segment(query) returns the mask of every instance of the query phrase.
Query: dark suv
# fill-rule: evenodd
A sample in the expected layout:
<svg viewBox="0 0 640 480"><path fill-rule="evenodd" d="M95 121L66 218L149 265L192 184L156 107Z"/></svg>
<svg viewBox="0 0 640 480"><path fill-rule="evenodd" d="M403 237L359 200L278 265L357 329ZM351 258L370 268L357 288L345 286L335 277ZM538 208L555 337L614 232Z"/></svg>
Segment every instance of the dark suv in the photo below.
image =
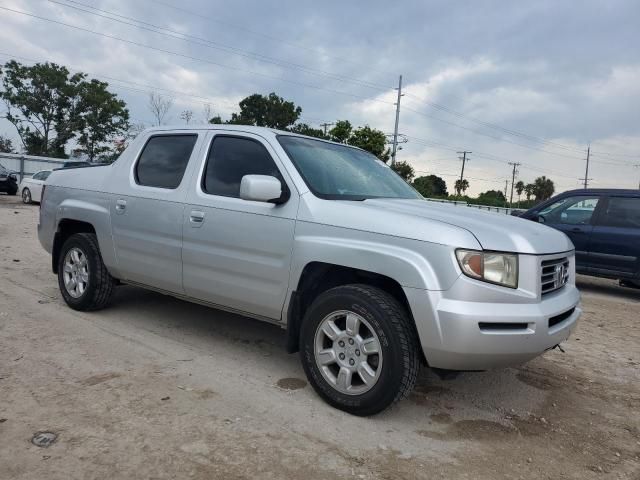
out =
<svg viewBox="0 0 640 480"><path fill-rule="evenodd" d="M576 267L578 272L583 274L609 278L620 279L624 284L640 286L640 190L602 189L585 189L564 192L525 212L521 217L539 222L562 231L570 237L576 249Z"/></svg>
<svg viewBox="0 0 640 480"><path fill-rule="evenodd" d="M0 192L4 192L10 195L15 195L18 189L18 184L17 177L16 173L8 170L0 164Z"/></svg>

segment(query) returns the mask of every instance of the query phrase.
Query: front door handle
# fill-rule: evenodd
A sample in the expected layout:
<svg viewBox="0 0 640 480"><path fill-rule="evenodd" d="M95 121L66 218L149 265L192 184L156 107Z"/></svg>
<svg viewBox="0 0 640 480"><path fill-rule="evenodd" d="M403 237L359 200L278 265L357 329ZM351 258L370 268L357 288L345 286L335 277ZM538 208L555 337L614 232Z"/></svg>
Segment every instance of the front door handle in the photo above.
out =
<svg viewBox="0 0 640 480"><path fill-rule="evenodd" d="M127 204L126 200L122 199L118 199L116 202L115 209L116 209L116 213L121 214L126 210L126 206Z"/></svg>
<svg viewBox="0 0 640 480"><path fill-rule="evenodd" d="M571 229L572 232L577 233L584 233L584 232L581 228L577 227L575 227Z"/></svg>
<svg viewBox="0 0 640 480"><path fill-rule="evenodd" d="M189 220L191 225L195 227L200 227L204 221L205 217L205 212L196 210L191 210Z"/></svg>

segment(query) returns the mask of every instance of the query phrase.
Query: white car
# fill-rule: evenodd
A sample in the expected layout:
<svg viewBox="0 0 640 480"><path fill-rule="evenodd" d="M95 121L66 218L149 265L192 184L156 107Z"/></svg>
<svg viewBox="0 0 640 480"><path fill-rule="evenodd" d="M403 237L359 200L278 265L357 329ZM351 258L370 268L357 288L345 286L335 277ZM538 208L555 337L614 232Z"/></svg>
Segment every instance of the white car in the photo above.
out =
<svg viewBox="0 0 640 480"><path fill-rule="evenodd" d="M28 204L35 202L40 202L43 186L46 180L52 172L51 170L43 170L36 173L31 177L25 177L20 184L19 189L22 197L23 203Z"/></svg>

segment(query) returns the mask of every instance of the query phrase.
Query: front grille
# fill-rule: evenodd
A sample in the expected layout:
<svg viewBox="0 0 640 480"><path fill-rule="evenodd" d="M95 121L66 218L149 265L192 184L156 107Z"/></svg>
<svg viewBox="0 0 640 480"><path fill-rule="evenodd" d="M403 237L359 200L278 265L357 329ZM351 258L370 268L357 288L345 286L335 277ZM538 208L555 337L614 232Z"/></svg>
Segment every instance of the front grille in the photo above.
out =
<svg viewBox="0 0 640 480"><path fill-rule="evenodd" d="M542 295L548 294L561 288L569 281L569 261L566 257L550 260L542 261L541 268L541 291Z"/></svg>

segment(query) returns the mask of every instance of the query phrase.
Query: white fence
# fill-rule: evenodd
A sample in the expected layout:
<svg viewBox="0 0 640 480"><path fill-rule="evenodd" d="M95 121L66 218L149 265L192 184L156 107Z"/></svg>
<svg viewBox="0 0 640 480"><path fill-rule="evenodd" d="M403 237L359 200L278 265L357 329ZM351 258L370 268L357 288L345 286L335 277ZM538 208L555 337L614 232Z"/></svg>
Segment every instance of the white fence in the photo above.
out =
<svg viewBox="0 0 640 480"><path fill-rule="evenodd" d="M26 176L31 176L35 173L41 170L48 170L57 168L61 168L66 160L62 159L47 157L35 156L18 154L0 153L0 164L9 170L18 172L20 177L20 181Z"/></svg>

